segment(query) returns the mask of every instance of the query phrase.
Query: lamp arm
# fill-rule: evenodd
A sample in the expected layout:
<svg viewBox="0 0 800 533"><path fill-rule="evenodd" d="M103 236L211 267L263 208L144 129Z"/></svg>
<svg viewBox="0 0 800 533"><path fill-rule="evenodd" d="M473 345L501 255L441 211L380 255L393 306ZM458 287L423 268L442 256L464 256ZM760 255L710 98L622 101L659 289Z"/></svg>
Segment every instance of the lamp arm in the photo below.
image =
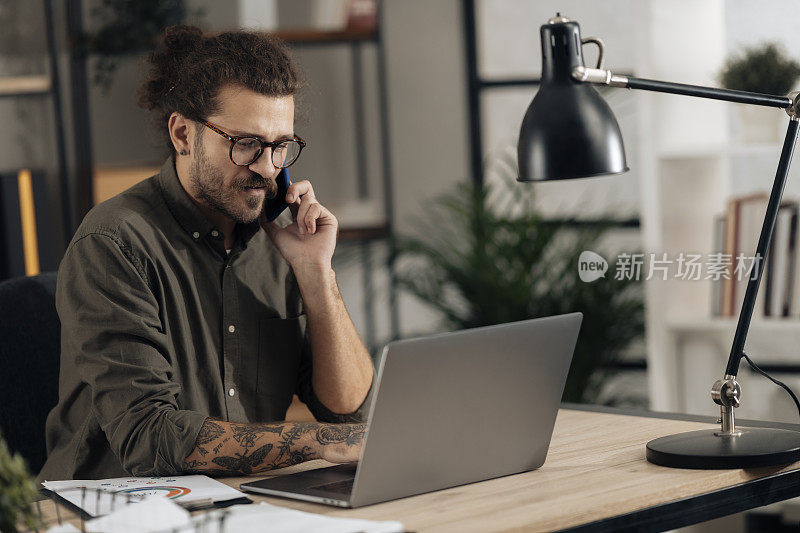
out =
<svg viewBox="0 0 800 533"><path fill-rule="evenodd" d="M724 377L712 386L712 398L721 408L722 435L738 435L734 420L733 408L739 407L741 389L736 379L754 309L755 303L778 213L800 127L800 93L795 92L787 96L777 96L709 87L682 84L616 75L609 70L588 68L584 66L576 66L572 72L573 79L579 82L684 95L747 104L783 108L790 118L754 258L753 271L749 277Z"/></svg>
<svg viewBox="0 0 800 533"><path fill-rule="evenodd" d="M771 239L773 234L782 197L798 135L800 123L797 115L792 115L787 130L770 196L756 250L756 254L753 267L756 271L749 278L730 354L725 373L727 378L736 376L743 352L747 334L752 316L759 285L762 276Z"/></svg>
<svg viewBox="0 0 800 533"><path fill-rule="evenodd" d="M793 99L786 96L776 96L758 93L717 88L676 83L616 75L609 70L589 68L582 66L578 66L573 69L572 78L579 82L596 84L666 93L677 94L747 104L788 109L794 105Z"/></svg>

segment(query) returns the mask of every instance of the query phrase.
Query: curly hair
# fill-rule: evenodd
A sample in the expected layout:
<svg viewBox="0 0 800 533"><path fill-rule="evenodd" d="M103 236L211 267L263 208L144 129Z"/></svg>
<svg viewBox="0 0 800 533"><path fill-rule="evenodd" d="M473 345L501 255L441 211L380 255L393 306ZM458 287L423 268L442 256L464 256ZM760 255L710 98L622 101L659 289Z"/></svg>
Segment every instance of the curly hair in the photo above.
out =
<svg viewBox="0 0 800 533"><path fill-rule="evenodd" d="M206 34L195 26L178 25L166 28L158 46L148 57L150 68L149 75L138 91L138 106L156 112L160 131L165 135L170 151L174 149L165 126L171 114L177 112L190 119L200 121L219 110L218 89L227 84L237 84L264 95L278 97L295 95L301 89L302 81L285 45L277 39L266 34L249 31L229 31L216 34Z"/></svg>

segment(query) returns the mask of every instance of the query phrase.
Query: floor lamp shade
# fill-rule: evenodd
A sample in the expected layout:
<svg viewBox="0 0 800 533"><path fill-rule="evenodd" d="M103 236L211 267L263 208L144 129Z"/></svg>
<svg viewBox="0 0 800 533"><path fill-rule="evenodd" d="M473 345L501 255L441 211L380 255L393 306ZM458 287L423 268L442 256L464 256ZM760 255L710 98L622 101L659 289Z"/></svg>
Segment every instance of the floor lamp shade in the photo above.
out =
<svg viewBox="0 0 800 533"><path fill-rule="evenodd" d="M522 123L518 145L519 181L536 181L585 177L621 173L628 170L621 133L617 122L609 106L591 85L574 81L571 75L574 67L584 65L579 25L575 22L562 22L552 18L550 23L541 26L542 60L542 78L539 90L528 108Z"/></svg>

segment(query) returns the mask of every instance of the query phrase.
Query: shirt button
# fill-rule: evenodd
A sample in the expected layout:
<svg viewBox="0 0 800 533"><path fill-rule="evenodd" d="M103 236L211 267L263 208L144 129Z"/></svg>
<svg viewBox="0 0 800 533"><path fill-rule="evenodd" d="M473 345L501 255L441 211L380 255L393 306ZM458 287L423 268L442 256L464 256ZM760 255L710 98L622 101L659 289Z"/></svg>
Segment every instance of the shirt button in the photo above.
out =
<svg viewBox="0 0 800 533"><path fill-rule="evenodd" d="M211 234L213 237L217 237L219 236L219 232L217 230L213 230L211 233Z"/></svg>
<svg viewBox="0 0 800 533"><path fill-rule="evenodd" d="M235 331L235 327L234 325L230 325L228 328L228 330L230 333L234 333Z"/></svg>
<svg viewBox="0 0 800 533"><path fill-rule="evenodd" d="M235 392L234 388L230 388L228 392L229 396L233 397L234 395L235 397Z"/></svg>
<svg viewBox="0 0 800 533"><path fill-rule="evenodd" d="M200 233L199 232L195 232L192 234L194 239L199 239L200 235Z"/></svg>

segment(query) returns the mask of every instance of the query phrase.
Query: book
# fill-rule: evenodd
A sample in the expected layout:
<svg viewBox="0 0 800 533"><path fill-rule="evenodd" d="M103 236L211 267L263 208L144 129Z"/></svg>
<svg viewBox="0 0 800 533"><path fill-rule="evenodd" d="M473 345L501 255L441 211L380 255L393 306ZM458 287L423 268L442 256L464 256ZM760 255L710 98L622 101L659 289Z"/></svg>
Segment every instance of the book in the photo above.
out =
<svg viewBox="0 0 800 533"><path fill-rule="evenodd" d="M783 202L779 208L773 235L767 256L767 263L761 289L765 292L764 305L764 315L771 317L784 317L789 316L792 297L792 289L796 258L794 256L798 210L798 204L793 202Z"/></svg>
<svg viewBox="0 0 800 533"><path fill-rule="evenodd" d="M721 215L716 217L714 221L713 248L713 253L724 253L725 249L727 220L726 215ZM711 308L712 316L718 317L723 316L723 287L726 281L723 277L718 279L712 279L712 285Z"/></svg>
<svg viewBox="0 0 800 533"><path fill-rule="evenodd" d="M47 187L46 175L41 172L22 170L18 172L8 172L0 173L0 239L0 280L28 275L34 275L43 272L57 269L62 244L60 225L55 225L53 210L49 204L50 198Z"/></svg>
<svg viewBox="0 0 800 533"><path fill-rule="evenodd" d="M736 200L729 200L726 211L725 235L723 253L730 257L732 262L735 248L736 236ZM720 316L727 317L732 315L733 275L733 267L727 269L727 276L723 277L722 284L721 307Z"/></svg>
<svg viewBox="0 0 800 533"><path fill-rule="evenodd" d="M800 296L795 296L796 287L800 286L796 279L800 268L797 255L798 243L798 223L800 223L800 205L796 202L791 202L786 204L786 208L789 212L789 223L788 254L787 259L788 263L787 274L788 279L786 290L787 297L783 310L783 316L791 316L793 307L800 301Z"/></svg>
<svg viewBox="0 0 800 533"><path fill-rule="evenodd" d="M757 193L751 195L735 198L729 202L726 227L726 254L730 254L731 260L730 277L723 285L723 316L734 317L738 316L742 306L749 279L753 274L755 253L768 202L768 197L766 193ZM753 317L763 316L764 306L764 293L760 290L756 298Z"/></svg>

